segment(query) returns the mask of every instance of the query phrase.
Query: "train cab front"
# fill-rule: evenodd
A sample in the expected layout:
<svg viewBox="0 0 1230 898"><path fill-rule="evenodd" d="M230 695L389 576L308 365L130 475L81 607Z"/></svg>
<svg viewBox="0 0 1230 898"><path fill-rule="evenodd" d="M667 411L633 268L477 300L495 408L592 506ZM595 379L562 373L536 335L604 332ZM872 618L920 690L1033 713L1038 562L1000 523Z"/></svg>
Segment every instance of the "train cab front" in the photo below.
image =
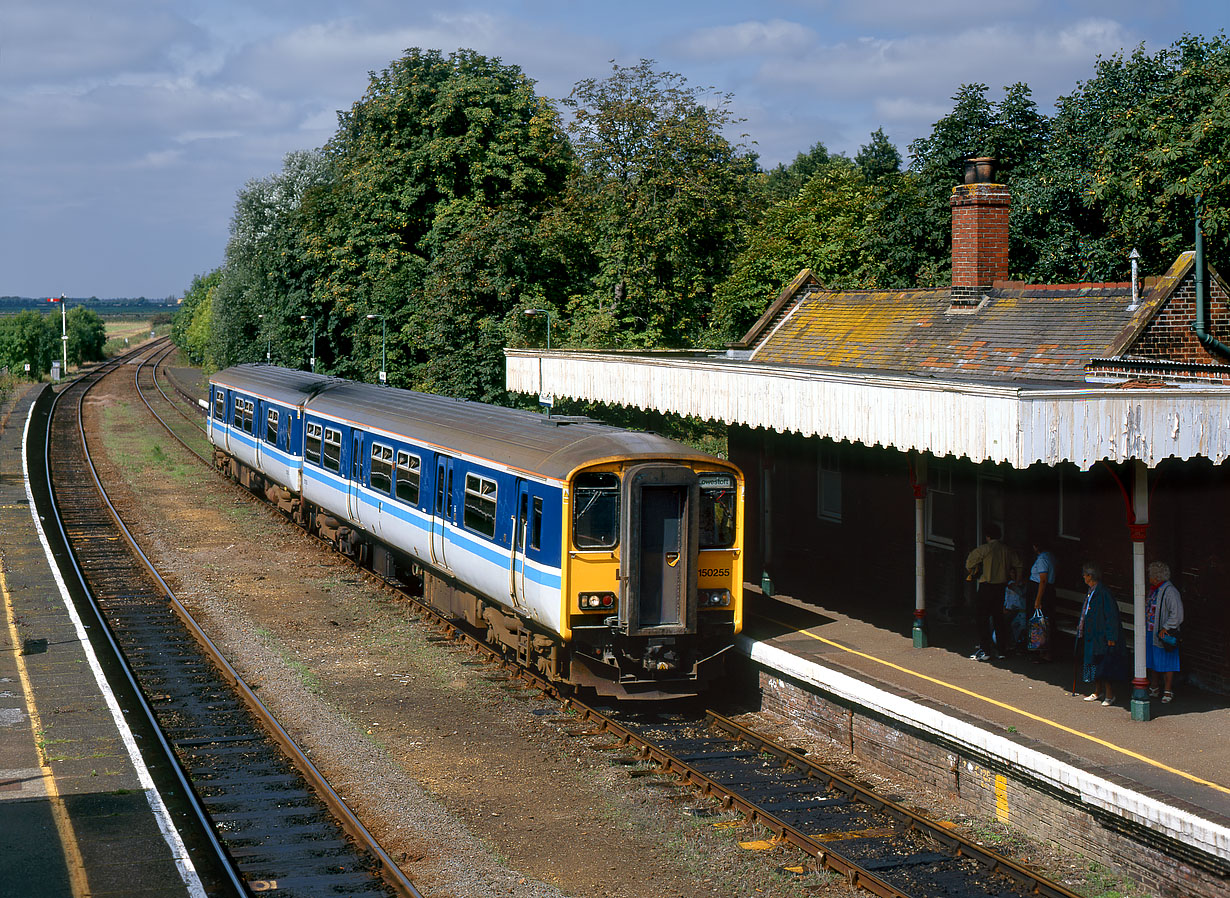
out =
<svg viewBox="0 0 1230 898"><path fill-rule="evenodd" d="M741 485L735 470L705 470L666 461L625 465L619 469L578 473L574 482L569 586L570 624L573 641L569 678L575 684L593 688L598 694L627 699L661 699L699 694L722 674L741 622L742 564L738 541Z"/></svg>

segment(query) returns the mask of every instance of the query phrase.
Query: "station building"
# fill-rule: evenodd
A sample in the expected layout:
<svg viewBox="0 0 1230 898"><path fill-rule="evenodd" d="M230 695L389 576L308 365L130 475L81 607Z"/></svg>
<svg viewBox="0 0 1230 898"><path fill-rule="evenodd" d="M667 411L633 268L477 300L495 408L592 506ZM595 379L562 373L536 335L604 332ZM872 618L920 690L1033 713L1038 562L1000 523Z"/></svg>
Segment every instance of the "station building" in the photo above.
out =
<svg viewBox="0 0 1230 898"><path fill-rule="evenodd" d="M1181 254L1164 273L1137 272L1135 260L1124 259L1124 282L1032 285L1008 281L1008 187L970 175L952 191L953 286L905 291L830 291L805 269L781 293L743 338L724 352L615 352L506 350L508 389L541 393L726 422L730 456L748 476L745 571L755 584L914 631L916 645L926 645L928 621L969 615L964 560L989 524L997 524L1028 566L1035 543L1051 549L1058 562L1059 625L1071 627L1085 593L1079 566L1095 560L1124 611L1124 625L1144 633L1145 564L1167 561L1185 603L1183 675L1209 689L1230 693L1230 585L1225 556L1230 490L1230 346L1230 293L1220 275L1204 260L1197 227L1195 250ZM1137 642L1132 715L1149 720L1142 640Z"/></svg>

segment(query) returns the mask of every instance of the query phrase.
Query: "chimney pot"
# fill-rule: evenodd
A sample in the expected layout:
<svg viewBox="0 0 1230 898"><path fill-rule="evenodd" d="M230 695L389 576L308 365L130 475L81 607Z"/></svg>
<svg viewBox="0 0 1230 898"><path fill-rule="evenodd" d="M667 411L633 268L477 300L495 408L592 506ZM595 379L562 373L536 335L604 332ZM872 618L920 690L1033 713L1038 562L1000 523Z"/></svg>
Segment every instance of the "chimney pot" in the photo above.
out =
<svg viewBox="0 0 1230 898"><path fill-rule="evenodd" d="M968 184L981 183L992 183L994 178L994 166L996 160L992 157L970 157L965 160L964 183Z"/></svg>

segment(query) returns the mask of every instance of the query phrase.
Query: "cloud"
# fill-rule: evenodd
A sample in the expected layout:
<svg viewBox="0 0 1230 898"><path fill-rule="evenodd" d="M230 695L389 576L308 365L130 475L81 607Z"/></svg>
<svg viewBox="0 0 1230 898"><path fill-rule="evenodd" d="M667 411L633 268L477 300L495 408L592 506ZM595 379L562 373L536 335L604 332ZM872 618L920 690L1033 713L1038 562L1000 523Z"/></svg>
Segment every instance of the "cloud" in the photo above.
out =
<svg viewBox="0 0 1230 898"><path fill-rule="evenodd" d="M815 47L818 37L812 29L800 24L780 19L773 19L765 22L747 21L732 25L708 28L697 31L676 41L674 46L677 51L692 59L707 60L748 56L771 56L779 59Z"/></svg>

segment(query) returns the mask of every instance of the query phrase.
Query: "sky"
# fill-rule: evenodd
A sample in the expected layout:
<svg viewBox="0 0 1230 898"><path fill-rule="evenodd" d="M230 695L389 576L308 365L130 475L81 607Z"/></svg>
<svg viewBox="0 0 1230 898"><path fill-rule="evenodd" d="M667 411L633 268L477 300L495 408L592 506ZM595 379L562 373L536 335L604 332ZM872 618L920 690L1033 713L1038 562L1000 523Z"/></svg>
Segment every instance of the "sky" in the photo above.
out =
<svg viewBox="0 0 1230 898"><path fill-rule="evenodd" d="M1211 38L1226 27L1230 12L1225 0L960 0L679 0L592 2L585 0L250 0L0 0L0 296L163 297L182 295L194 277L222 265L236 195L248 181L277 173L287 152L321 147L334 133L338 114L363 96L370 72L379 72L411 46L448 52L464 47L521 67L545 97L565 98L579 79L606 77L612 67L650 59L694 85L731 94L741 133L766 168L787 162L816 143L853 156L880 127L904 154L911 140L928 134L962 84L985 83L996 100L1006 85L1025 81L1043 112L1093 74L1096 59L1143 46L1154 53L1187 32Z"/></svg>

